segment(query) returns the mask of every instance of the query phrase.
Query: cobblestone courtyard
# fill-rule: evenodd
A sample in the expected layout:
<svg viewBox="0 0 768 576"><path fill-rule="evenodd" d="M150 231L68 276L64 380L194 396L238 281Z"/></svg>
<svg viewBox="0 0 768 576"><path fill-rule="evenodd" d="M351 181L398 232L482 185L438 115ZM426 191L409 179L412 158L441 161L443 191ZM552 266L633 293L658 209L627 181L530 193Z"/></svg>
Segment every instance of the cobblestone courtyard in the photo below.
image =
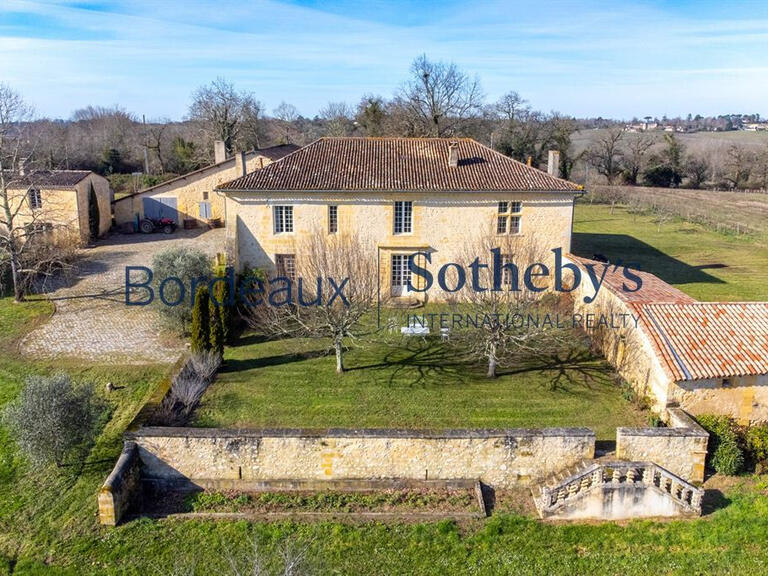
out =
<svg viewBox="0 0 768 576"><path fill-rule="evenodd" d="M48 296L55 305L55 313L47 323L30 333L20 344L22 354L38 358L72 358L100 362L143 364L174 361L184 349L184 342L163 332L158 312L154 307L130 307L125 304L125 266L151 266L154 254L167 248L183 244L201 249L212 256L224 247L224 229L217 229L203 232L179 230L170 236L160 234L142 235L114 235L98 243L95 247L83 250L76 278L68 285L51 291Z"/></svg>

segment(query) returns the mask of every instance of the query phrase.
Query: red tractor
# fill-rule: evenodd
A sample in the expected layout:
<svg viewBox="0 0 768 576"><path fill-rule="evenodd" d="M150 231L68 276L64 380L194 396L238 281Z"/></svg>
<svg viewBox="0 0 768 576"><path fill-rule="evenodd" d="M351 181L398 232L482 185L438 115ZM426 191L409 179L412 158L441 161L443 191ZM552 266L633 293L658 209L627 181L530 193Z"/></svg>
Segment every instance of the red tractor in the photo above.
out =
<svg viewBox="0 0 768 576"><path fill-rule="evenodd" d="M142 233L149 234L157 231L161 231L165 234L171 234L175 231L177 224L172 218L165 218L155 219L145 218L140 221L139 225L139 229Z"/></svg>

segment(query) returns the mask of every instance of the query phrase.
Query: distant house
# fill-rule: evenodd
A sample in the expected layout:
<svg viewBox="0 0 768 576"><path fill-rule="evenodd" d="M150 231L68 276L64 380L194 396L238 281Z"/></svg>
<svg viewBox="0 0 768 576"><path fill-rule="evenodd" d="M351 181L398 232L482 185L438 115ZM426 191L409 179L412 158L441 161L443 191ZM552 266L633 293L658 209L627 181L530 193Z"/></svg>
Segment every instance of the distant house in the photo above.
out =
<svg viewBox="0 0 768 576"><path fill-rule="evenodd" d="M113 201L115 221L118 226L135 225L141 218L171 218L181 225L187 220L202 224L215 220L224 223L227 218L223 197L215 192L216 187L220 184L264 167L273 162L298 149L296 145L288 144L247 152L239 152L230 158L226 158L222 143L217 143L215 160L214 164L140 191L134 194Z"/></svg>
<svg viewBox="0 0 768 576"><path fill-rule="evenodd" d="M322 138L271 165L219 186L226 197L227 241L236 263L292 275L303 255L299 252L300 240L320 231L330 234L354 233L374 240L380 262L380 288L393 297L408 297L410 278L408 258L416 252L430 252L435 271L447 263L460 262L468 241L487 232L521 243L534 241L546 251L558 247L570 250L574 197L582 193L580 186L511 159L471 139L351 138ZM554 173L558 162L551 162Z"/></svg>
<svg viewBox="0 0 768 576"><path fill-rule="evenodd" d="M628 314L638 323L619 329L596 331L593 336L606 357L638 392L650 398L658 411L675 404L694 415L708 413L723 414L737 419L744 424L768 422L768 302L699 302L651 274L635 271L642 279L642 288L633 294L623 290L624 276L610 266L604 278L603 288L593 304L584 304L581 297L593 295L585 283L574 300L578 314ZM582 266L593 264L600 272L603 264L569 255L571 260Z"/></svg>
<svg viewBox="0 0 768 576"><path fill-rule="evenodd" d="M111 227L110 189L109 182L101 176L87 170L38 170L19 175L15 174L8 186L11 197L11 205L18 207L16 223L50 227L53 237L57 239L68 238L80 243L87 243L90 238L89 213L90 189L94 191L99 210L99 236L106 234Z"/></svg>

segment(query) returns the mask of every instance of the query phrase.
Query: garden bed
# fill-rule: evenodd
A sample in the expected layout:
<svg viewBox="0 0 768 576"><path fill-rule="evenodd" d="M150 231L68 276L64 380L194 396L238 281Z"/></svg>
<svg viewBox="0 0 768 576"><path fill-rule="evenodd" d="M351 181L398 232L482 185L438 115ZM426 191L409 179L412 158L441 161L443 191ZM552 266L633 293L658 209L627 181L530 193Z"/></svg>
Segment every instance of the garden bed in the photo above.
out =
<svg viewBox="0 0 768 576"><path fill-rule="evenodd" d="M140 515L149 517L274 519L291 518L321 519L342 517L352 519L406 519L421 520L447 518L461 519L480 518L487 516L480 483L471 480L409 482L400 480L335 482L330 489L316 489L313 483L292 482L294 489L287 489L280 483L265 483L263 490L243 491L198 491L158 492L145 495Z"/></svg>

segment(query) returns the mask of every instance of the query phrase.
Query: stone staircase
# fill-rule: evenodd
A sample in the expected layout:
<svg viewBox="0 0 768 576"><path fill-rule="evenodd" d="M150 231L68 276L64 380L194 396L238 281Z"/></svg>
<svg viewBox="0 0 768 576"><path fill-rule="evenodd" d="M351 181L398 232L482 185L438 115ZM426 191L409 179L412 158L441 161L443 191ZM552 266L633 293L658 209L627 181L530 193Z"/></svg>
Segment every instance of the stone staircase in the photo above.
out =
<svg viewBox="0 0 768 576"><path fill-rule="evenodd" d="M539 484L538 493L533 489L536 508L541 518L618 520L645 517L700 515L703 491L658 465L651 462L629 462L612 460L605 456L601 459L583 461L576 465L552 475Z"/></svg>

